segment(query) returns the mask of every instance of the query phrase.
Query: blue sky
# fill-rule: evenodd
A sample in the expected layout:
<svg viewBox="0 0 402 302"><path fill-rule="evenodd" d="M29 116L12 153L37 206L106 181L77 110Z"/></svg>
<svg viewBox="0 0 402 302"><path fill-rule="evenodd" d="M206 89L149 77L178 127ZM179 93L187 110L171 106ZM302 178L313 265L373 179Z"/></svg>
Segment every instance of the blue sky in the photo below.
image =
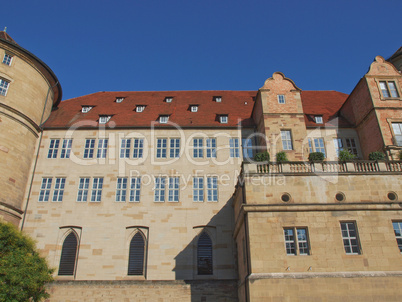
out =
<svg viewBox="0 0 402 302"><path fill-rule="evenodd" d="M349 94L358 81L365 73L376 55L381 55L388 59L402 44L401 25L402 0L368 0L299 0L277 1L203 0L128 1L84 0L55 1L41 0L30 1L14 0L7 3L7 10L2 12L0 20L0 30L7 26L7 32L22 46L43 60L57 74L63 89L63 100L101 91L228 90L258 90L273 72L280 71L290 78L303 90L336 90Z"/></svg>

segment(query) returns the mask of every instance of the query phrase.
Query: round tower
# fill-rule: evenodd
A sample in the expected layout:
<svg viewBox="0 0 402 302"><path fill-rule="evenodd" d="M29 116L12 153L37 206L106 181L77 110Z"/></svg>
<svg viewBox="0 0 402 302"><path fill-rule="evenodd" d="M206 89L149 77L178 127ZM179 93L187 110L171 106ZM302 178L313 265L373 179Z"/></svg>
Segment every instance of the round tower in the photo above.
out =
<svg viewBox="0 0 402 302"><path fill-rule="evenodd" d="M25 191L30 180L31 167L35 156L35 151L41 130L41 125L48 117L53 107L61 101L62 90L57 78L50 68L33 54L18 45L6 32L2 31L0 35L0 188L0 218L18 225L23 213Z"/></svg>

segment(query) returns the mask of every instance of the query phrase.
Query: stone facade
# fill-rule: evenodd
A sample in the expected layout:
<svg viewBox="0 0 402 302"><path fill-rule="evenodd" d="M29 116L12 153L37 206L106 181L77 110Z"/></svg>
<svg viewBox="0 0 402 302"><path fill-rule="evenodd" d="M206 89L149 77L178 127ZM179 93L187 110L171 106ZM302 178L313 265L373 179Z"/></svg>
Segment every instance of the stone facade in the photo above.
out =
<svg viewBox="0 0 402 302"><path fill-rule="evenodd" d="M34 156L34 152L41 131L40 126L50 114L52 106L61 101L61 88L55 75L46 65L32 54L15 43L5 32L1 32L0 39L0 80L9 85L0 94L0 124L1 128L0 137L0 171L0 181L2 189L0 195L0 218L18 225L24 210L24 194L27 184L31 180L30 171Z"/></svg>
<svg viewBox="0 0 402 302"><path fill-rule="evenodd" d="M0 32L0 57L13 59L0 64L0 79L8 83L7 91L0 94L0 163L2 192L0 196L0 218L12 222L36 240L38 249L54 269L55 282L47 286L53 301L364 301L397 301L402 275L401 249L396 240L395 224L402 224L401 196L402 178L402 162L397 160L401 147L398 126L402 127L401 76L394 66L378 56L349 96L333 91L303 91L281 73L276 71L258 91L104 92L61 102L61 88L56 77L43 62L19 46L6 33ZM347 149L356 155L357 162L338 162L340 149ZM252 161L258 151L269 151L272 161L260 163ZM309 152L325 152L325 162L307 162ZM366 161L372 151L386 152L386 161ZM289 162L277 162L275 155L284 150Z"/></svg>

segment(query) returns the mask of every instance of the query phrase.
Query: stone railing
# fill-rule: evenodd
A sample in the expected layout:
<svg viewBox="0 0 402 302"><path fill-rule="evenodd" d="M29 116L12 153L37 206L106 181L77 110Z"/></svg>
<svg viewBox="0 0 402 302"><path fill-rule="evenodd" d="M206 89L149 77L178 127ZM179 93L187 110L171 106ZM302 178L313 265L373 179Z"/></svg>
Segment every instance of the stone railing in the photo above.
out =
<svg viewBox="0 0 402 302"><path fill-rule="evenodd" d="M246 174L252 173L263 174L303 174L326 173L330 174L337 173L365 174L376 173L374 174L383 173L402 173L402 161L372 161L356 160L358 161L342 162L334 161L312 162L304 162L300 161L296 162L283 162L281 163L273 162L243 163L243 172Z"/></svg>

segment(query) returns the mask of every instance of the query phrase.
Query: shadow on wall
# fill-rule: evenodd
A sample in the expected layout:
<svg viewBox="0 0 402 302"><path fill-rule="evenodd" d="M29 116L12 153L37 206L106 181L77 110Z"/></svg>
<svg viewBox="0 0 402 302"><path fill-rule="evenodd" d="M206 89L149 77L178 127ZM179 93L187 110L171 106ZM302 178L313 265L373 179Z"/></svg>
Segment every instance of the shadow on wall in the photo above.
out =
<svg viewBox="0 0 402 302"><path fill-rule="evenodd" d="M191 288L191 302L197 302L214 301L218 302L229 301L238 301L237 292L237 261L235 245L233 238L234 224L234 216L232 204L232 199L229 199L218 213L214 215L206 225L197 225L193 226L193 231L194 237L180 253L175 258L176 265L174 269L176 280L184 280Z"/></svg>

